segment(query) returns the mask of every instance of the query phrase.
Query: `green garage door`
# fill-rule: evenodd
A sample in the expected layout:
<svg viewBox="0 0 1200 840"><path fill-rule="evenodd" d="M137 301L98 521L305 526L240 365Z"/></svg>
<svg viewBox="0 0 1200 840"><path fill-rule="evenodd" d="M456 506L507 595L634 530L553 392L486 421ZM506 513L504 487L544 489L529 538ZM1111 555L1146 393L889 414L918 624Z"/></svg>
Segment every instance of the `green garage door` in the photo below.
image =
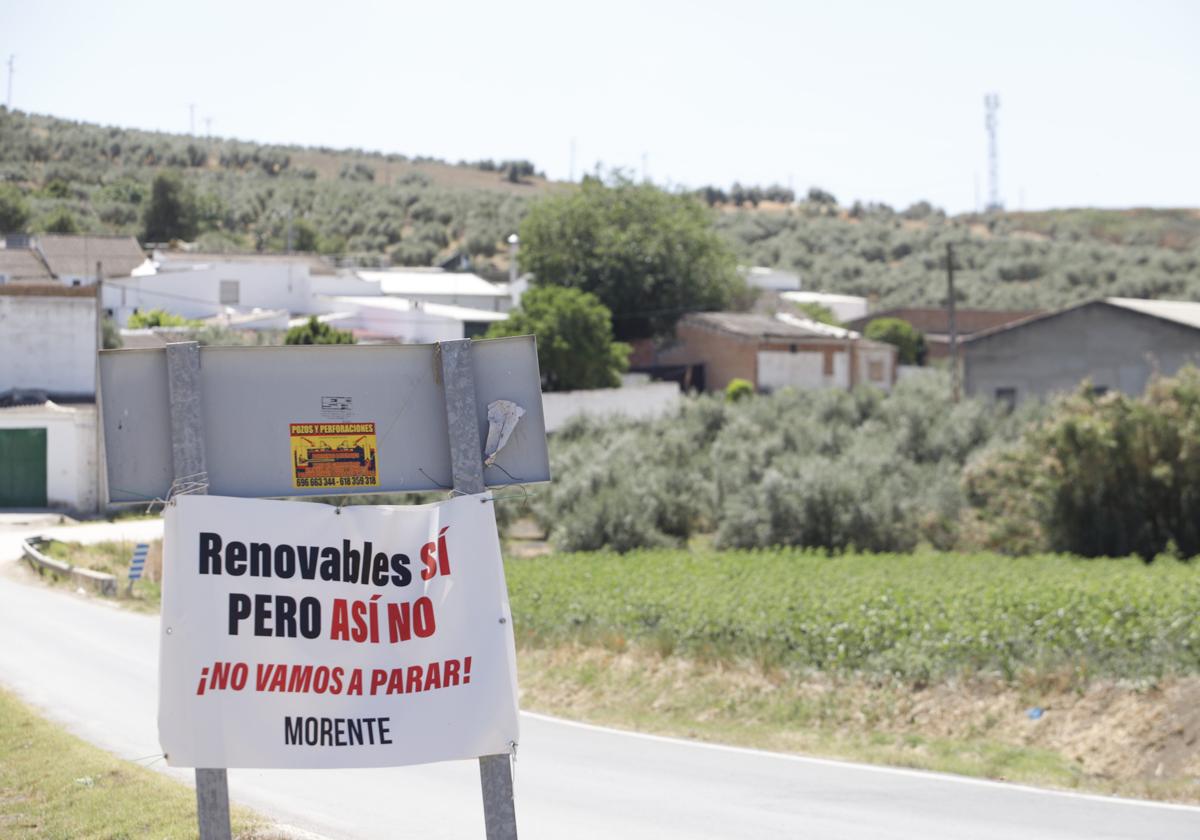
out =
<svg viewBox="0 0 1200 840"><path fill-rule="evenodd" d="M0 508L41 508L47 506L47 437L46 428L34 429L0 429Z"/></svg>

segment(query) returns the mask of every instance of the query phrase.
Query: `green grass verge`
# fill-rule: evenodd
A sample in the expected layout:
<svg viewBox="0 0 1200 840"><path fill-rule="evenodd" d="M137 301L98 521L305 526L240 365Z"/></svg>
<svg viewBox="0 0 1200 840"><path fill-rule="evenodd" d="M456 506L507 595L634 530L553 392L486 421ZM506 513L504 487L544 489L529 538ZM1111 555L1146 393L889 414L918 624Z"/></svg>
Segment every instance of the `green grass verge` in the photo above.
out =
<svg viewBox="0 0 1200 840"><path fill-rule="evenodd" d="M161 540L150 540L150 555L142 578L134 582L131 593L128 587L128 577L130 562L136 543L128 541L112 541L92 543L83 543L49 540L40 546L41 551L52 558L65 561L72 565L114 575L117 580L117 598L128 606L141 611L158 612L161 604L161 585L158 579L161 566ZM69 578L62 578L51 572L45 572L42 576L52 582L79 584Z"/></svg>
<svg viewBox="0 0 1200 840"><path fill-rule="evenodd" d="M994 673L1010 681L1020 674L1072 671L1082 683L1094 676L1145 677L1200 672L1200 566L1161 560L1148 566L1135 559L1085 560L1062 556L1007 557L984 553L846 554L830 557L818 552L789 549L721 552L662 549L626 553L584 553L509 560L506 569L516 629L521 643L546 645L618 639L703 660L751 660L765 667L889 676L919 683L961 674Z"/></svg>
<svg viewBox="0 0 1200 840"><path fill-rule="evenodd" d="M0 689L0 837L20 840L106 838L110 839L154 837L158 840L196 837L195 794L189 788L151 770L117 758L70 735L37 715L11 694ZM261 821L239 807L233 813L234 834L240 838L260 837Z"/></svg>

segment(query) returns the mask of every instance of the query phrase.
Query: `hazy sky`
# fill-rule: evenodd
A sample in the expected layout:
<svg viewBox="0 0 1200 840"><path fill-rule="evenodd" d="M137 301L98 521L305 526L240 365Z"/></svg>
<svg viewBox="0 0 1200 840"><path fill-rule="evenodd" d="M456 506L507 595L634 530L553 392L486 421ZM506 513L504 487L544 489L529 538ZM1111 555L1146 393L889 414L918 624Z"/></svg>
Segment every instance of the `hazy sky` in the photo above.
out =
<svg viewBox="0 0 1200 840"><path fill-rule="evenodd" d="M450 159L526 157L554 178L568 177L574 137L576 176L600 163L640 173L644 156L651 180L680 185L789 182L800 192L819 184L843 201L875 200L903 206L924 197L952 211L970 210L988 194L983 95L999 93L1000 193L1006 206L1200 206L1200 2L1036 2L767 2L760 0L713 2L377 2L71 2L0 0L0 62L15 53L14 108L106 124L186 132L193 102L196 130L245 139L390 151Z"/></svg>

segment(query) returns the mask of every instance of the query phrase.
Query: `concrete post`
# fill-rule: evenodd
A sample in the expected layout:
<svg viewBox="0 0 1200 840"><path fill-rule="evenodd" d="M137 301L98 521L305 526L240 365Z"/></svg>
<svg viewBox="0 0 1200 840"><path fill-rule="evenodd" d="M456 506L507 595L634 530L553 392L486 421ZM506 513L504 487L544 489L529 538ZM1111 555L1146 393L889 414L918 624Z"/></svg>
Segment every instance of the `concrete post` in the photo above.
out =
<svg viewBox="0 0 1200 840"><path fill-rule="evenodd" d="M185 482L193 485L191 492L207 494L206 467L200 392L200 366L199 345L196 341L167 344L166 350L174 480L178 483ZM196 768L195 772L199 833L200 840L231 840L231 830L227 774L226 768Z"/></svg>
<svg viewBox="0 0 1200 840"><path fill-rule="evenodd" d="M449 435L453 486L456 491L469 494L485 492L482 446L479 430L470 338L438 343L439 368L444 390ZM517 836L511 767L508 754L481 756L479 762L487 840L516 840Z"/></svg>

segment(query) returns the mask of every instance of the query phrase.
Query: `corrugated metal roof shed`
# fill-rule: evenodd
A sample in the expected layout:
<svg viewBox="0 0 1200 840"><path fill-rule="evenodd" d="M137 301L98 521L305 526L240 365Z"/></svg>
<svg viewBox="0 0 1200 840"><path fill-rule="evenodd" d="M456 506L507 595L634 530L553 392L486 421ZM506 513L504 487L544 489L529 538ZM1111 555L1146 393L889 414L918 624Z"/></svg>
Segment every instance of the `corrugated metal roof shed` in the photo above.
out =
<svg viewBox="0 0 1200 840"><path fill-rule="evenodd" d="M1200 329L1200 302L1186 301L1158 300L1111 297L1104 300L1108 304L1149 315L1195 328Z"/></svg>
<svg viewBox="0 0 1200 840"><path fill-rule="evenodd" d="M387 296L336 296L332 298L340 303L365 308L389 309L397 311L420 311L428 314L465 322L487 322L507 320L507 313L453 305L414 301L409 299Z"/></svg>
<svg viewBox="0 0 1200 840"><path fill-rule="evenodd" d="M307 265L310 275L333 275L337 272L332 264L317 254L305 253L279 254L245 253L215 253L188 251L164 251L155 251L155 258L165 268L192 267L217 263L270 263L283 264L290 263Z"/></svg>

